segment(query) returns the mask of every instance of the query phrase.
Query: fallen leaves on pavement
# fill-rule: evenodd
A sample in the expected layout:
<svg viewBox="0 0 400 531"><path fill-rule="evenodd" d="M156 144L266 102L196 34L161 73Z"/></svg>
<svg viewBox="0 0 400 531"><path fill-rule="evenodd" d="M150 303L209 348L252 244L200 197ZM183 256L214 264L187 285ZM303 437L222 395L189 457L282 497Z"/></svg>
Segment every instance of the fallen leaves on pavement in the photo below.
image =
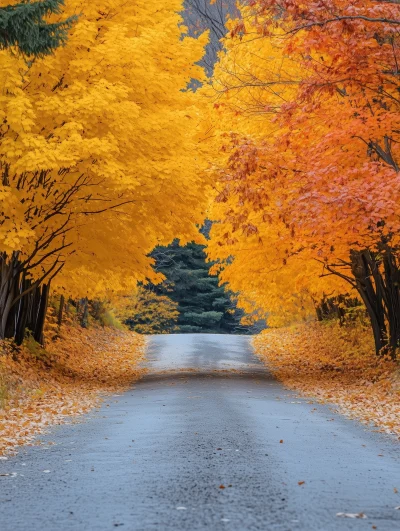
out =
<svg viewBox="0 0 400 531"><path fill-rule="evenodd" d="M364 519L368 517L363 513L344 513L340 512L336 514L337 517L352 518Z"/></svg>

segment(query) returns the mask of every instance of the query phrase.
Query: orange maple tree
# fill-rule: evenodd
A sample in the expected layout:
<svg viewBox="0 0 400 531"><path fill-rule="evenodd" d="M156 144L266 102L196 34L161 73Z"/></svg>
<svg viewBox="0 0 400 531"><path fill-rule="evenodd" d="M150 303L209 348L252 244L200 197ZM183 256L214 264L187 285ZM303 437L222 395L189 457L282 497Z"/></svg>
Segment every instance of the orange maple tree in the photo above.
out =
<svg viewBox="0 0 400 531"><path fill-rule="evenodd" d="M268 57L247 55L246 62L240 64L242 75L239 83L225 84L219 94L218 109L234 97L242 100L233 112L237 114L257 115L258 125L242 134L230 134L231 143L223 142L230 155L218 176L221 187L217 200L229 206L220 217L224 223L223 232L218 226L214 234L220 246L234 246L241 240L254 241L270 225L274 234L285 232L285 236L276 238L268 259L273 262L271 270L282 270L300 256L321 264L320 277L333 275L340 278L359 294L367 309L374 332L376 351L387 350L394 356L400 341L399 242L400 219L399 140L399 47L400 3L396 1L288 0L254 0L242 9L242 17L232 25L230 37L241 44L256 40L274 41L283 62L289 59L298 65L298 74L289 92L283 88L288 82L287 76L259 78L260 62ZM227 261L225 279L229 281L229 267L233 273L236 267ZM269 125L264 135L260 131L260 120ZM253 90L253 101L243 97ZM257 246L265 248L266 243L260 238ZM276 129L271 133L271 122Z"/></svg>

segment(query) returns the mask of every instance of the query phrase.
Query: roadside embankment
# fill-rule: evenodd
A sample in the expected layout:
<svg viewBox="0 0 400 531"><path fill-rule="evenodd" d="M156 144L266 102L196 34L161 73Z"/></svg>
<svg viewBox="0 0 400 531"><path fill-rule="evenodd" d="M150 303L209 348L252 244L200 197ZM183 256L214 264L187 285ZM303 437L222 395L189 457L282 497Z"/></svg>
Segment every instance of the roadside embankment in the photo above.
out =
<svg viewBox="0 0 400 531"><path fill-rule="evenodd" d="M285 328L265 330L253 340L256 353L280 381L289 388L322 402L332 403L338 406L340 412L350 417L358 419L365 423L373 423L380 431L400 436L400 371L399 364L387 358L378 358L374 350L373 339L369 330L360 326L340 326L334 323L312 323Z"/></svg>
<svg viewBox="0 0 400 531"><path fill-rule="evenodd" d="M136 365L144 356L144 337L131 332L108 328L94 327L87 330L73 325L63 327L60 336L56 339L47 343L45 350L32 340L28 339L21 348L17 348L11 343L4 341L0 343L0 455L14 452L17 446L23 444L33 444L36 435L43 432L48 425L67 422L73 416L84 413L98 404L102 394L122 389L141 376L143 370Z"/></svg>

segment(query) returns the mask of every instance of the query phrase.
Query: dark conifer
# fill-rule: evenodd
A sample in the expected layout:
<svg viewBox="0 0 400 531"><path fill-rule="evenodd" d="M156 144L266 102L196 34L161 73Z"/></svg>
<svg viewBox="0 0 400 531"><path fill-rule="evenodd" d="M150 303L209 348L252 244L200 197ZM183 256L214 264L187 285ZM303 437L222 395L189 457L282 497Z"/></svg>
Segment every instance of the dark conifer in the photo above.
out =
<svg viewBox="0 0 400 531"><path fill-rule="evenodd" d="M77 19L76 15L59 22L52 23L45 21L49 15L61 13L64 4L64 0L45 0L32 2L28 0L17 4L0 8L0 49L5 49L14 47L21 53L29 57L42 57L50 54L58 47L62 45L66 42L68 36L68 32Z"/></svg>
<svg viewBox="0 0 400 531"><path fill-rule="evenodd" d="M219 285L219 278L209 274L212 263L206 261L205 246L194 243L190 243L184 246L178 245L180 241L176 240L167 247L157 247L152 254L156 261L155 267L157 271L162 272L167 279L161 284L150 288L161 295L166 295L178 304L179 315L176 332L181 333L238 333L243 334L254 333L253 327L244 327L240 322L244 312L237 308L233 294L228 292L224 286ZM202 231L206 238L210 224L206 224Z"/></svg>

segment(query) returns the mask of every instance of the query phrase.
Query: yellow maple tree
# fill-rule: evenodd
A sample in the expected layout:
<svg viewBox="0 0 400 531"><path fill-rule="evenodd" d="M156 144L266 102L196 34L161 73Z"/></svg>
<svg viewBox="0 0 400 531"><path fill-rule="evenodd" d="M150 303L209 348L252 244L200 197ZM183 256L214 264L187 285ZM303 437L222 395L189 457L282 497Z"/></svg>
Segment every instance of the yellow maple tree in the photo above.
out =
<svg viewBox="0 0 400 531"><path fill-rule="evenodd" d="M27 326L41 328L42 323L31 322L26 296L38 290L44 311L48 289L39 291L52 280L54 288L73 296L102 296L107 293L131 290L139 280L155 279L148 253L158 244L165 244L177 236L183 241L196 238L196 226L203 218L206 180L202 141L201 111L196 105L196 95L186 87L192 78L203 79L204 73L195 63L201 58L207 37L182 39L181 16L182 2L178 0L150 3L146 1L101 0L95 3L69 0L62 16L78 14L79 18L71 30L67 44L46 58L28 60L9 51L0 51L0 163L2 176L0 234L2 258L0 304L2 320L0 331L2 337L20 335ZM10 2L1 0L0 7Z"/></svg>

